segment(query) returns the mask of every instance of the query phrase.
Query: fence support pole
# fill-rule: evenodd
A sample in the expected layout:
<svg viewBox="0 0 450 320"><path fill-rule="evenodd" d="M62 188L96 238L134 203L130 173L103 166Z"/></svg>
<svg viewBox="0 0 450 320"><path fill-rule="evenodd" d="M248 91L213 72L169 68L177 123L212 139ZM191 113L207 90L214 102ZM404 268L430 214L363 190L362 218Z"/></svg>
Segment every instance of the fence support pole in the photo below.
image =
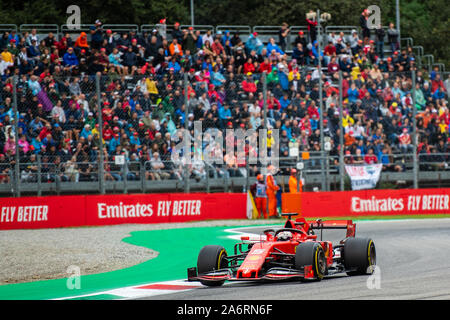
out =
<svg viewBox="0 0 450 320"><path fill-rule="evenodd" d="M145 185L146 181L145 174L145 161L143 164L141 160L139 163L139 171L141 187L141 191L144 193L146 192Z"/></svg>
<svg viewBox="0 0 450 320"><path fill-rule="evenodd" d="M250 185L249 181L250 177L249 160L249 155L247 155L246 158L246 179L245 192L249 192L248 191L250 187Z"/></svg>
<svg viewBox="0 0 450 320"><path fill-rule="evenodd" d="M320 10L317 10L317 16L318 26L317 24L318 32L318 57L319 79L319 97L320 119L320 135L321 157L321 190L324 191L326 190L328 176L325 174L325 163L324 163L326 155L324 152L324 138L323 115L324 111L323 107L322 76L321 47L321 27Z"/></svg>
<svg viewBox="0 0 450 320"><path fill-rule="evenodd" d="M103 132L102 109L101 103L100 82L100 74L96 74L96 82L97 108L97 119L99 135L99 158L98 177L100 193L105 194L104 170L104 155L103 136Z"/></svg>
<svg viewBox="0 0 450 320"><path fill-rule="evenodd" d="M13 115L14 123L14 129L15 149L15 153L14 182L14 186L16 198L21 196L20 189L20 153L18 141L19 138L18 133L18 124L19 118L17 106L17 77L18 76L14 75L13 80L13 107L14 117Z"/></svg>
<svg viewBox="0 0 450 320"><path fill-rule="evenodd" d="M126 194L128 193L128 164L126 159L125 158L125 163L123 165L123 174L124 188L123 193Z"/></svg>
<svg viewBox="0 0 450 320"><path fill-rule="evenodd" d="M339 151L339 166L340 186L340 190L343 191L345 190L344 180L345 174L344 169L345 171L344 162L344 135L343 131L344 129L342 125L343 111L343 107L342 76L342 72L340 69L339 74L339 130L340 128L339 142L340 146Z"/></svg>
<svg viewBox="0 0 450 320"><path fill-rule="evenodd" d="M41 183L42 176L42 172L41 167L42 169L41 155L39 154L38 153L37 158L38 169L37 178L38 189L37 192L38 196L41 196L42 194L42 181Z"/></svg>
<svg viewBox="0 0 450 320"><path fill-rule="evenodd" d="M264 71L261 76L261 80L263 85L263 123L262 127L265 129L269 129L267 127L267 76L266 71Z"/></svg>
<svg viewBox="0 0 450 320"><path fill-rule="evenodd" d="M416 106L416 97L415 93L416 81L416 74L415 70L412 70L412 94L413 122L413 132L412 136L413 140L413 181L414 189L418 189L418 170L417 145L417 126L416 115L417 111Z"/></svg>
<svg viewBox="0 0 450 320"><path fill-rule="evenodd" d="M190 157L190 141L185 140L187 141L184 141L185 146L185 150L183 154L185 158L185 175L184 192L189 194L190 190L190 182L189 165L191 160ZM188 80L187 73L184 73L183 76L184 97L185 113L185 131L184 139L189 139L190 136L189 131L189 126L188 117L189 113L188 102Z"/></svg>

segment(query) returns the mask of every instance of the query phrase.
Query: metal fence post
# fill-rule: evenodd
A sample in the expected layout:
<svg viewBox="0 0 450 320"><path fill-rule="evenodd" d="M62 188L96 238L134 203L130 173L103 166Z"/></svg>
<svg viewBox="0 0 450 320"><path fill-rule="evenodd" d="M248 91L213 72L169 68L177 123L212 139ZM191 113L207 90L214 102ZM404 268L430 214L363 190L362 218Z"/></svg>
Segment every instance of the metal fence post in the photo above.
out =
<svg viewBox="0 0 450 320"><path fill-rule="evenodd" d="M210 176L209 178L210 173L210 169L208 164L205 165L206 171L206 193L210 193Z"/></svg>
<svg viewBox="0 0 450 320"><path fill-rule="evenodd" d="M14 129L15 149L15 153L14 182L14 186L16 198L21 196L20 189L20 153L18 141L19 138L18 133L18 124L19 118L17 106L17 77L15 74L13 77L13 107L14 117L13 115L14 123Z"/></svg>
<svg viewBox="0 0 450 320"><path fill-rule="evenodd" d="M184 156L186 160L185 169L185 178L184 189L185 193L189 193L190 191L190 184L189 165L188 161L190 158L190 141L188 144L187 138L188 140L190 135L189 132L189 126L188 117L189 113L188 102L188 80L187 73L184 73L183 76L184 97L185 111L185 120L184 118L185 124L185 134L184 139L186 139L186 141L184 141L185 145L185 153L183 153L183 157Z"/></svg>
<svg viewBox="0 0 450 320"><path fill-rule="evenodd" d="M263 86L263 125L262 127L266 129L267 129L267 75L266 71L264 71L261 78Z"/></svg>
<svg viewBox="0 0 450 320"><path fill-rule="evenodd" d="M265 70L262 75L263 91L263 125L262 127L266 130L265 132L266 138L267 136L267 128L268 130L267 121L267 74ZM266 139L263 140L263 145L258 146L263 150L264 154L264 165L267 166L267 138ZM263 170L262 175L263 173L263 178L266 183L267 179L267 170ZM266 212L269 212L269 208L267 200L266 208Z"/></svg>
<svg viewBox="0 0 450 320"><path fill-rule="evenodd" d="M41 196L42 194L42 181L41 183L42 175L42 168L41 155L39 154L37 154L37 161L38 167L37 182L38 188L37 192L38 196Z"/></svg>
<svg viewBox="0 0 450 320"><path fill-rule="evenodd" d="M189 181L190 179L189 168L189 164L186 163L185 166L185 176L184 191L185 193L189 193L190 191L190 185Z"/></svg>
<svg viewBox="0 0 450 320"><path fill-rule="evenodd" d="M104 162L103 129L102 112L100 86L100 74L96 74L96 82L97 108L97 117L99 136L99 160L98 177L100 193L105 195L104 166Z"/></svg>
<svg viewBox="0 0 450 320"><path fill-rule="evenodd" d="M246 183L245 190L247 193L250 187L249 181L250 177L249 160L249 155L247 155L246 158Z"/></svg>
<svg viewBox="0 0 450 320"><path fill-rule="evenodd" d="M321 190L323 191L326 189L328 177L324 173L325 169L324 162L325 155L324 150L324 136L323 119L323 115L324 111L323 108L322 75L321 49L321 34L320 29L321 31L320 18L320 10L317 10L317 16L318 26L317 24L318 32L318 58L319 80L319 104L320 112L319 117L320 115L320 135L321 157L321 161L320 159L321 165Z"/></svg>
<svg viewBox="0 0 450 320"><path fill-rule="evenodd" d="M343 94L342 89L343 91L342 82L342 72L340 69L339 74L339 127L340 131L339 140L340 147L339 152L339 164L340 186L340 190L343 191L345 190L344 179L345 175L344 170L345 170L344 163L344 135L343 131L344 129L342 124L343 112Z"/></svg>
<svg viewBox="0 0 450 320"><path fill-rule="evenodd" d="M144 193L145 193L146 190L145 189L146 178L145 177L145 161L143 164L141 160L139 163L140 180L141 186L141 192Z"/></svg>
<svg viewBox="0 0 450 320"><path fill-rule="evenodd" d="M128 193L128 163L126 159L125 158L125 163L123 165L123 174L124 188L123 193L126 194Z"/></svg>
<svg viewBox="0 0 450 320"><path fill-rule="evenodd" d="M412 70L412 101L413 107L412 105L413 111L413 181L414 189L418 189L418 169L417 144L417 126L416 115L417 111L416 106L416 98L415 94L416 78L416 74L415 70Z"/></svg>

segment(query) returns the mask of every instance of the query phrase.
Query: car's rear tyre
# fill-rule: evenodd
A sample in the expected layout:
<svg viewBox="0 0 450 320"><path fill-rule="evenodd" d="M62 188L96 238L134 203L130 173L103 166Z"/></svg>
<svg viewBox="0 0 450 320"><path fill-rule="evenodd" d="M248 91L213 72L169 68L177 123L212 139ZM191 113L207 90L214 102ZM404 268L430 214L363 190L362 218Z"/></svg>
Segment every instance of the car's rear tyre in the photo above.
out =
<svg viewBox="0 0 450 320"><path fill-rule="evenodd" d="M295 260L295 266L297 270L303 270L305 266L312 266L312 271L313 269L315 279L319 281L326 275L327 271L327 266L326 259L324 251L322 247L319 243L313 242L305 242L300 244L296 247Z"/></svg>
<svg viewBox="0 0 450 320"><path fill-rule="evenodd" d="M227 254L225 248L221 246L215 245L208 245L202 248L198 256L197 265L198 275L205 273L228 267ZM199 280L203 285L210 286L218 286L223 285L224 281L217 281Z"/></svg>
<svg viewBox="0 0 450 320"><path fill-rule="evenodd" d="M347 270L352 270L347 272L348 275L361 275L372 274L374 270L374 266L376 265L376 251L374 243L372 239L368 238L348 238L344 244L343 256L344 260L344 265Z"/></svg>

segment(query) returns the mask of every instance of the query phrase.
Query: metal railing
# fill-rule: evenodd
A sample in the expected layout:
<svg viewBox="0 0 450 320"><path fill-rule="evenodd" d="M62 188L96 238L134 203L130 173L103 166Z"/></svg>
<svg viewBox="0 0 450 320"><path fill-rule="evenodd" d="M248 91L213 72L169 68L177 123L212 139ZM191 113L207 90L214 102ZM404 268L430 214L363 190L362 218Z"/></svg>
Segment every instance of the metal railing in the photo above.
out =
<svg viewBox="0 0 450 320"><path fill-rule="evenodd" d="M261 164L248 164L232 167L203 162L200 168L189 167L186 175L186 167L181 165L176 166L172 161L163 161L165 169L154 169L151 161L133 161L120 165L110 161L105 162L105 169L103 177L99 175L99 163L86 161L61 163L49 162L38 155L35 162L20 163L19 185L15 182L14 165L0 165L0 194L4 196L15 194L14 186L18 185L22 194L34 195L72 193L100 193L99 184L104 183L106 193L151 192L158 192L162 191L181 192L185 190L211 192L247 191L256 180L256 175L262 168ZM392 187L400 188L411 187L414 179L419 179L420 185L440 187L450 185L450 153L440 153L420 154L416 157L411 153L383 155L393 160L384 162L379 184L388 184ZM279 168L274 178L286 189L291 169L296 168L298 163L304 163L300 174L304 180L305 191L321 190L322 181L327 180L326 190L340 190L340 180L345 182L344 189L349 189L349 183L345 172L340 171L339 156L319 155L321 153L311 153L311 157L305 161L298 157L288 157L278 158ZM365 165L364 156L354 154L344 156L344 164ZM419 170L416 178L413 169L414 158L419 162ZM320 170L324 161L326 171Z"/></svg>
<svg viewBox="0 0 450 320"><path fill-rule="evenodd" d="M73 39L78 32L88 32L91 24L83 24L76 30L74 30L66 24L60 26L56 24L23 24L19 26L12 24L0 24L0 32L9 32L14 29L21 32L30 31L35 28L40 36L44 36L49 32L53 32L57 41L64 33L69 33ZM204 33L208 30L215 31L221 31L230 30L231 32L238 31L241 33L241 39L245 42L251 32L258 32L261 36L262 42L267 43L269 38L273 37L277 38L278 31L282 26L249 26L243 25L239 26L231 25L230 26L224 25L215 26L209 25L197 25L194 27ZM152 29L160 30L162 24L145 24L141 25L131 24L106 24L102 26L105 30L110 29L119 33L133 31L139 33L150 33ZM351 30L357 30L360 34L360 27L356 26L326 26L326 28L321 28L321 34L333 32L337 33L342 32L347 36L351 34ZM292 43L297 33L301 30L307 32L307 26L291 26L291 32L289 36L286 48L287 52L292 52ZM405 43L407 48L409 46L416 48L419 46L414 46L414 39L409 37L399 39L401 44ZM167 39L171 41L174 25L165 25ZM418 55L419 63L422 64L423 48L418 50ZM385 53L391 53L389 46L384 46ZM180 29L188 28L191 25L181 25ZM387 34L385 37L385 45L387 42ZM444 71L446 66L440 66ZM433 63L425 65L430 67ZM383 29L387 30L386 25ZM89 33L87 38L90 39Z"/></svg>

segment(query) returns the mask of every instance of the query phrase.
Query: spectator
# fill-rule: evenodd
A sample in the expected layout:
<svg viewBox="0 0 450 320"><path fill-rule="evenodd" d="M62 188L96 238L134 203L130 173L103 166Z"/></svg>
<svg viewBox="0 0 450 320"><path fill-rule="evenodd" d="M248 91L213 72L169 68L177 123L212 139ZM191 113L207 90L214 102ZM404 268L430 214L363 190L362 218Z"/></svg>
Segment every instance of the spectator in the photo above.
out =
<svg viewBox="0 0 450 320"><path fill-rule="evenodd" d="M391 22L389 25L388 32L387 30L388 37L388 41L390 45L391 49L392 53L393 52L399 49L399 42L398 35L399 35L398 31L395 27L394 23Z"/></svg>

